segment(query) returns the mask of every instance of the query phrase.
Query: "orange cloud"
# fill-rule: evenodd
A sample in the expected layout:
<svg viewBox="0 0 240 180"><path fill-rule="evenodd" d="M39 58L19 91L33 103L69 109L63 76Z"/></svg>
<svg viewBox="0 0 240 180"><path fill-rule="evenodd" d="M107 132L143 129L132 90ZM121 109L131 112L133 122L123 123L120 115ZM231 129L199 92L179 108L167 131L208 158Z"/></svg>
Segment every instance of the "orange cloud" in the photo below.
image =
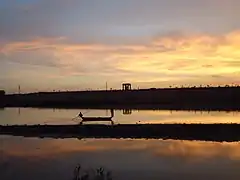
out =
<svg viewBox="0 0 240 180"><path fill-rule="evenodd" d="M46 59L59 68L62 75L65 76L79 75L84 76L108 76L109 80L120 79L135 82L162 82L166 85L187 83L192 84L201 83L205 84L210 83L214 84L233 83L239 83L240 59L240 32L236 31L225 35L189 34L172 34L156 37L147 43L143 44L126 45L122 44L115 45L103 44L82 44L72 43L65 37L54 38L52 39L40 38L27 42L15 42L4 45L1 49L1 53L5 55L9 60L14 61L16 60L20 63L31 63L35 57L43 57L33 63L39 63L43 65L46 63Z"/></svg>

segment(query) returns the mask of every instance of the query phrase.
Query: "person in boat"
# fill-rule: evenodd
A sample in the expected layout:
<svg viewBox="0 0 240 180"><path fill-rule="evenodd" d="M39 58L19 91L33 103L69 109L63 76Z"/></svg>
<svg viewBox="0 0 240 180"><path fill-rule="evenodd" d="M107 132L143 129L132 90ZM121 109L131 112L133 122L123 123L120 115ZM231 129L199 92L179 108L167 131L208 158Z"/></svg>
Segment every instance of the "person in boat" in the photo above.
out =
<svg viewBox="0 0 240 180"><path fill-rule="evenodd" d="M82 118L83 116L84 115L80 112L78 116Z"/></svg>

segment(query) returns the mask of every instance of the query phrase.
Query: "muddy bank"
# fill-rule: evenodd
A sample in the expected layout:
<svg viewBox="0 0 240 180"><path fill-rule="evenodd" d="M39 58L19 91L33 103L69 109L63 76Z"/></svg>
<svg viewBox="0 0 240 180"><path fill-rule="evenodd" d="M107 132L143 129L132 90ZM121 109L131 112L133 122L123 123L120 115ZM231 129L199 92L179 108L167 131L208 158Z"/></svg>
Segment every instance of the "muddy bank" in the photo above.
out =
<svg viewBox="0 0 240 180"><path fill-rule="evenodd" d="M128 124L124 125L115 125L111 126L105 125L35 125L29 126L25 125L13 126L0 126L0 134L4 135L8 135L30 137L38 137L42 138L46 137L55 138L116 138L127 138L164 139L192 140L211 141L216 141L220 142L225 141L231 142L236 141L240 141L240 124L141 124L143 125L137 124Z"/></svg>

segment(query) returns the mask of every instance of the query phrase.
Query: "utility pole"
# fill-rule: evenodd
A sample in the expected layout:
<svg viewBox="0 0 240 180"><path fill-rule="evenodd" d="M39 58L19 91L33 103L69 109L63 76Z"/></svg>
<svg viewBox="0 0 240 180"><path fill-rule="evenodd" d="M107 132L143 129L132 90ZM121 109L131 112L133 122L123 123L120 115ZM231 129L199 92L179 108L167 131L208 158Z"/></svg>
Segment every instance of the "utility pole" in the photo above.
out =
<svg viewBox="0 0 240 180"><path fill-rule="evenodd" d="M21 88L19 84L18 86L18 94L22 93L21 92Z"/></svg>
<svg viewBox="0 0 240 180"><path fill-rule="evenodd" d="M106 81L106 92L108 89L108 85Z"/></svg>

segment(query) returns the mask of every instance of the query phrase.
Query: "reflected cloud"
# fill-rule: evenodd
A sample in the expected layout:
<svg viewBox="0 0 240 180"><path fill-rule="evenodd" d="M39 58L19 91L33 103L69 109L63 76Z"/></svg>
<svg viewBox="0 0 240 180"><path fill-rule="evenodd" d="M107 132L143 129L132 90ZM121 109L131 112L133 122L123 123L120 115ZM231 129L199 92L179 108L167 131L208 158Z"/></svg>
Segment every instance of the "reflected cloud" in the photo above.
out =
<svg viewBox="0 0 240 180"><path fill-rule="evenodd" d="M225 158L238 161L240 158L240 143L216 143L212 142L190 141L166 140L123 140L109 139L105 140L97 139L88 139L80 140L74 139L60 140L46 139L42 140L38 139L26 139L14 137L1 137L3 140L2 153L9 156L24 157L33 158L31 157L40 158L47 158L50 156L61 156L65 154L86 153L100 153L102 152L107 153L116 152L114 151L120 152L137 153L144 152L151 156L156 156L156 158L165 158L170 157L175 158L179 158L185 161L197 162L206 161L210 159L221 158Z"/></svg>
<svg viewBox="0 0 240 180"><path fill-rule="evenodd" d="M202 142L194 141L196 142L186 141L171 141L166 143L167 145L163 147L159 148L156 149L155 153L160 156L172 156L196 162L209 160L215 158L228 158L232 160L236 160L236 161L240 160L240 154L239 150L240 148L240 144L238 143L210 143Z"/></svg>
<svg viewBox="0 0 240 180"><path fill-rule="evenodd" d="M137 140L89 139L82 140L72 139L63 140L49 139L23 138L4 136L0 136L1 146L1 152L0 167L1 175L6 178L14 179L16 175L21 178L29 177L37 179L69 179L73 169L79 163L85 167L93 168L102 166L112 171L114 178L123 179L177 179L197 179L197 180L214 178L223 180L228 179L238 179L239 175L238 169L240 160L239 148L240 149L239 143L213 143L196 141L150 140Z"/></svg>

